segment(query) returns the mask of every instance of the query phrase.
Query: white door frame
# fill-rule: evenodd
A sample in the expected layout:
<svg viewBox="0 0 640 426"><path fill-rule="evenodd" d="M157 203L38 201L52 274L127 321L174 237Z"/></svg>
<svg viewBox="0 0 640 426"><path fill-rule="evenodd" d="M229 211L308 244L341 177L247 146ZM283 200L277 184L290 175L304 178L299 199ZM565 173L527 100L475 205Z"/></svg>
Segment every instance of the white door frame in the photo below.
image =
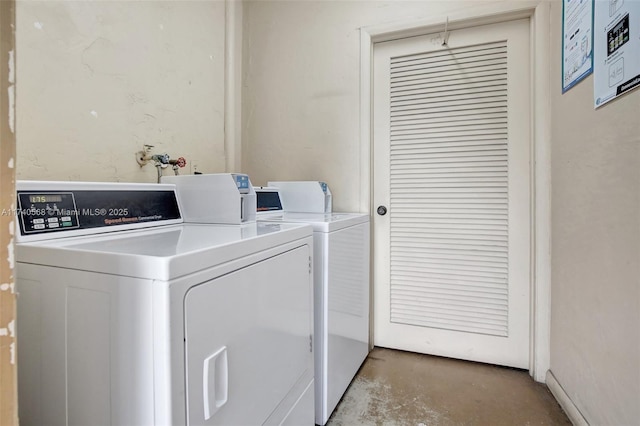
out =
<svg viewBox="0 0 640 426"><path fill-rule="evenodd" d="M372 145L373 141L372 120L372 93L373 51L374 43L414 36L444 32L446 23L448 29L452 30L525 18L530 18L532 67L531 118L532 200L531 279L530 358L529 371L534 380L544 382L550 366L550 346L551 212L550 124L549 105L550 100L549 55L549 21L550 5L545 0L531 1L506 2L470 9L463 12L444 16L432 17L418 21L373 26L361 28L360 76L361 80L360 93L360 176L361 188L360 211L376 212L372 203Z"/></svg>

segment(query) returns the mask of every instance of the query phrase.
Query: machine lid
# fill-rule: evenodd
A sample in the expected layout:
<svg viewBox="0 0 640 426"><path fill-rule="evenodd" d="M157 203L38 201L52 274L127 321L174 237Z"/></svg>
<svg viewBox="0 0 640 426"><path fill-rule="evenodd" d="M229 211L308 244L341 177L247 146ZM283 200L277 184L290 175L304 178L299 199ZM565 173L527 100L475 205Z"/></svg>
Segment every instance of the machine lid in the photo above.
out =
<svg viewBox="0 0 640 426"><path fill-rule="evenodd" d="M293 241L310 236L312 231L308 225L298 224L255 223L244 225L185 224L99 235L57 239L16 245L18 263L26 263L97 272L115 275L167 281L253 254Z"/></svg>
<svg viewBox="0 0 640 426"><path fill-rule="evenodd" d="M283 212L281 213L274 213L262 215L258 217L258 221L267 222L292 223L308 223L313 227L314 231L321 232L330 232L363 223L369 222L369 215L360 213L309 213Z"/></svg>

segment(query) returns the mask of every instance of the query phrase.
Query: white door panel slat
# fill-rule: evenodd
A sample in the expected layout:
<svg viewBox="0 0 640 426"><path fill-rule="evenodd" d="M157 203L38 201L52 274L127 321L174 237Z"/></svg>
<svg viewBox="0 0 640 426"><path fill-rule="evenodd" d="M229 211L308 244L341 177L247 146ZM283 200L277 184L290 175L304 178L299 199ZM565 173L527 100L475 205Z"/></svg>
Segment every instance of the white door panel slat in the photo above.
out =
<svg viewBox="0 0 640 426"><path fill-rule="evenodd" d="M416 243L415 239L407 239L398 237L391 248L398 247L403 249L428 250L450 250L473 251L487 255L487 254L492 253L500 254L507 253L507 248L505 245L491 244L479 244L475 242L471 244L467 242L463 243L450 241L445 243L441 240L421 241Z"/></svg>
<svg viewBox="0 0 640 426"><path fill-rule="evenodd" d="M452 175L456 177L437 177L439 178L432 177L430 178L421 176L409 181L401 178L392 179L392 181L406 189L427 189L433 187L465 187L469 188L487 186L498 186L507 185L507 183L503 181L503 177L499 176L489 177L477 177L474 179L466 176L464 177L459 177Z"/></svg>
<svg viewBox="0 0 640 426"><path fill-rule="evenodd" d="M420 75L425 76L431 74L437 74L450 71L458 70L462 67L476 69L505 63L506 54L494 54L477 57L462 58L457 62L454 60L448 60L437 62L431 67L420 64L411 65L396 69L390 70L391 82L394 78L403 77L410 75Z"/></svg>
<svg viewBox="0 0 640 426"><path fill-rule="evenodd" d="M435 133L452 134L476 134L481 130L495 130L506 135L507 131L507 123L503 120L498 121L458 123L457 122L455 128L451 128L451 123L424 123L411 126L405 126L393 128L390 133L393 140L398 136L407 135L416 135L429 136Z"/></svg>
<svg viewBox="0 0 640 426"><path fill-rule="evenodd" d="M406 262L408 261L420 263L427 259L431 262L439 262L443 264L469 266L486 266L491 265L508 271L508 259L503 255L488 256L483 253L474 253L469 251L464 254L459 253L459 251L455 251L454 254L445 253L442 249L438 250L424 249L417 253L414 251L405 251L397 249L392 260L402 256L402 260Z"/></svg>
<svg viewBox="0 0 640 426"><path fill-rule="evenodd" d="M461 88L457 90L443 90L443 88L432 89L422 88L419 92L416 88L411 94L398 94L390 97L390 102L391 112L396 111L399 107L409 103L413 104L418 103L426 104L433 103L443 105L457 101L459 105L466 105L470 102L475 100L497 98L503 100L507 100L507 86L503 85L484 85L484 86L473 88Z"/></svg>
<svg viewBox="0 0 640 426"><path fill-rule="evenodd" d="M462 327L464 327L471 323L476 327L482 327L495 330L495 332L504 332L504 318L493 318L480 315L475 315L469 314L464 311L457 311L452 309L448 312L442 312L437 309L429 309L432 314L431 319L445 320L451 323L457 324ZM421 316L421 311L425 308L431 308L431 305L420 306L399 304L404 308L400 311L395 309L391 311L392 321L406 321L414 318L424 320ZM397 305L400 303L396 301Z"/></svg>
<svg viewBox="0 0 640 426"><path fill-rule="evenodd" d="M494 150L485 152L479 151L471 152L465 151L461 152L441 153L435 153L428 155L417 154L412 156L392 155L392 159L394 162L393 170L402 170L404 166L408 165L424 163L425 165L434 164L450 163L459 161L485 163L490 162L507 161L509 155L502 150Z"/></svg>
<svg viewBox="0 0 640 426"><path fill-rule="evenodd" d="M481 303L466 303L454 299L441 298L436 295L425 293L418 296L413 294L409 295L402 294L394 295L393 299L398 305L402 305L409 310L415 310L417 314L427 306L431 312L437 312L444 316L451 315L452 318L474 318L481 321L498 325L502 325L508 314L507 303L505 300L502 304L495 304L487 308L484 303L483 299L479 297Z"/></svg>
<svg viewBox="0 0 640 426"><path fill-rule="evenodd" d="M427 95L411 99L404 100L400 99L391 99L391 111L395 112L407 107L415 108L420 107L438 108L464 105L477 104L485 102L499 102L503 103L507 101L507 90L492 90L487 92L475 93L471 93L459 95L449 95L440 93L436 93L431 96Z"/></svg>
<svg viewBox="0 0 640 426"><path fill-rule="evenodd" d="M401 185L410 181L400 175L416 176L414 180L430 174L437 175L441 175L448 172L453 176L458 176L465 177L469 173L496 170L500 171L502 167L506 167L505 161L486 160L484 161L468 161L463 164L457 163L449 163L441 161L433 163L424 164L424 168L420 168L419 163L412 164L411 162L407 162L400 167L397 167L391 172L396 181L395 183ZM425 181L429 178L424 177Z"/></svg>
<svg viewBox="0 0 640 426"><path fill-rule="evenodd" d="M443 76L441 75L454 76L457 72L459 75L459 67L453 64L452 66L444 67L438 70L435 69L430 72L419 69L397 73L392 76L391 85L395 82L402 82L411 81L411 79L423 78L433 76ZM507 69L503 61L498 59L496 60L491 60L469 64L468 71L472 73L479 73L496 70L503 66L506 75Z"/></svg>
<svg viewBox="0 0 640 426"><path fill-rule="evenodd" d="M495 99L497 100L492 99L476 102L469 102L465 104L447 105L433 105L427 104L415 106L409 105L410 106L397 107L392 111L390 111L390 116L392 121L399 117L404 117L419 114L428 114L432 113L449 114L454 114L466 111L496 110L505 106L505 98Z"/></svg>
<svg viewBox="0 0 640 426"><path fill-rule="evenodd" d="M452 310L448 313L440 312L436 309L430 311L432 315L424 319L422 316L422 310L431 306L427 305L423 306L405 305L395 301L399 306L402 306L403 310L391 309L391 321L409 321L413 319L424 321L446 320L449 324L456 324L462 327L468 327L468 324L473 324L473 328L481 327L498 332L504 332L504 319L500 318L494 318L484 317L480 315L470 315L463 311L459 312Z"/></svg>
<svg viewBox="0 0 640 426"><path fill-rule="evenodd" d="M497 282L506 284L507 280L506 274L503 272L497 272L485 271L447 267L447 265L432 265L428 264L420 265L400 265L396 262L392 262L391 264L393 271L391 277L401 275L404 273L420 273L451 274L460 278L469 277L476 277L494 280Z"/></svg>
<svg viewBox="0 0 640 426"><path fill-rule="evenodd" d="M391 123L391 131L418 129L433 128L455 125L458 126L462 126L493 125L500 124L502 129L508 124L506 116L497 114L494 117L480 116L479 115L471 118L466 116L448 117L444 117L433 120L420 119L408 120L399 120Z"/></svg>
<svg viewBox="0 0 640 426"><path fill-rule="evenodd" d="M476 224L466 223L462 220L456 221L447 221L442 219L430 221L426 224L415 225L410 221L405 220L398 222L394 221L393 225L400 231L410 232L413 230L419 231L421 230L425 231L445 232L450 233L455 232L462 233L467 232L471 233L476 232L485 232L500 235L507 234L507 223L492 223L494 224L480 223L476 222Z"/></svg>
<svg viewBox="0 0 640 426"><path fill-rule="evenodd" d="M438 86L430 87L422 87L399 93L394 93L391 97L392 105L396 105L398 101L407 101L415 99L430 99L434 98L455 99L465 99L487 93L506 94L507 89L507 85L503 82L494 81L494 82L482 84L459 84L442 87Z"/></svg>
<svg viewBox="0 0 640 426"><path fill-rule="evenodd" d="M484 62L488 60L494 60L504 62L507 56L507 51L502 47L497 49L488 49L480 51L463 53L454 55L452 51L444 51L437 55L430 55L422 57L415 57L408 61L404 61L400 58L396 57L391 58L389 66L389 71L392 79L394 74L409 69L426 69L428 70L441 68L444 66L458 66L458 68L467 68L478 62Z"/></svg>
<svg viewBox="0 0 640 426"><path fill-rule="evenodd" d="M500 59L504 61L507 56L507 51L506 46L497 46L496 48L477 50L478 51L459 52L453 50L438 52L441 54L427 55L423 57L414 57L409 60L404 60L399 57L392 58L390 62L390 70L392 75L395 72L404 70L408 68L416 68L416 67L428 69L437 68L446 65L459 65L466 68L470 63L478 62L489 59Z"/></svg>
<svg viewBox="0 0 640 426"><path fill-rule="evenodd" d="M415 90L436 89L449 86L453 88L468 87L478 87L482 85L491 85L495 83L503 84L505 69L497 69L495 70L486 70L481 72L471 73L466 75L464 80L460 79L459 75L453 73L447 76L443 76L436 78L423 78L406 81L395 81L391 83L390 88L391 97Z"/></svg>
<svg viewBox="0 0 640 426"><path fill-rule="evenodd" d="M401 129L395 129L390 132L391 140L401 142L407 139L414 139L418 138L422 139L431 137L436 138L471 137L482 135L493 135L497 139L505 139L507 132L507 127L502 123L488 123L478 126L459 126L453 127L431 126L427 126L416 129L411 129L407 130Z"/></svg>
<svg viewBox="0 0 640 426"><path fill-rule="evenodd" d="M424 164L426 168L432 165L439 165L453 163L465 165L480 165L483 163L490 163L498 165L506 165L507 157L507 152L501 155L497 155L490 152L483 156L478 153L457 153L448 157L444 156L431 156L434 158L396 158L392 170L401 170L408 165L417 164Z"/></svg>
<svg viewBox="0 0 640 426"><path fill-rule="evenodd" d="M507 95L507 87L504 85L486 85L480 87L467 89L463 88L452 90L446 90L426 89L409 94L410 93L401 94L391 97L391 105L392 109L402 105L421 103L429 103L434 102L446 104L455 101L462 101L481 98L496 97L502 97Z"/></svg>
<svg viewBox="0 0 640 426"><path fill-rule="evenodd" d="M506 116L499 116L497 113L495 117L477 116L474 118L470 118L465 116L459 115L455 117L443 117L432 120L421 119L405 120L399 120L391 122L391 132L400 130L421 129L435 128L455 125L456 126L478 126L499 125L499 128L504 128L508 125Z"/></svg>
<svg viewBox="0 0 640 426"><path fill-rule="evenodd" d="M391 236L394 241L391 248L397 245L408 245L413 244L412 247L418 248L427 247L425 248L438 247L446 248L467 247L473 247L474 250L489 250L493 248L505 251L508 247L507 243L504 239L475 236L471 235L447 234L438 235L428 234L421 234L419 239L415 234L407 232L395 232Z"/></svg>
<svg viewBox="0 0 640 426"><path fill-rule="evenodd" d="M422 57L415 56L408 60L397 57L392 58L390 62L390 69L392 76L394 72L405 70L408 68L418 68L430 69L440 67L443 65L453 65L468 64L489 59L500 59L505 60L507 56L507 51L506 46L497 46L494 48L463 52L458 52L455 50L445 51L441 54L431 55L426 55Z"/></svg>
<svg viewBox="0 0 640 426"><path fill-rule="evenodd" d="M453 66L443 67L439 70L426 71L419 69L395 73L391 81L391 85L395 82L400 83L404 83L420 78L429 77L429 74L436 75L443 75L438 73L438 71L451 74L447 75L453 77L458 70L458 66L452 65ZM503 62L499 60L489 60L491 61L479 62L471 65L469 72L480 73L492 71L498 71L498 67L503 66ZM507 70L505 69L505 75ZM499 75L499 72L495 73Z"/></svg>
<svg viewBox="0 0 640 426"><path fill-rule="evenodd" d="M428 146L430 145L419 147L402 145L399 147L394 147L394 149L390 151L391 157L400 159L404 156L428 155L462 153L496 152L504 153L505 148L504 144L498 143L483 144L456 146L444 146L440 145L436 146Z"/></svg>
<svg viewBox="0 0 640 426"><path fill-rule="evenodd" d="M495 134L473 135L468 134L460 136L455 136L447 135L444 137L437 138L430 134L429 137L421 136L400 139L398 138L394 138L394 148L390 148L390 152L400 149L407 148L414 148L421 145L427 148L433 146L465 146L466 143L470 146L476 146L480 143L485 142L492 145L499 144L504 144L506 138L503 132Z"/></svg>
<svg viewBox="0 0 640 426"><path fill-rule="evenodd" d="M501 149L504 149L504 143L499 140L493 140L491 141L474 141L462 142L458 141L454 142L450 142L426 144L404 143L396 145L390 152L390 155L402 155L426 153L449 152L455 152L475 150L485 151Z"/></svg>
<svg viewBox="0 0 640 426"><path fill-rule="evenodd" d="M507 117L505 111L500 111L500 108L491 109L468 112L464 111L449 113L443 113L438 115L422 114L413 114L396 117L390 124L391 129L406 126L445 123L455 123L459 124L481 122L487 123L493 120L500 122L504 121Z"/></svg>
<svg viewBox="0 0 640 426"><path fill-rule="evenodd" d="M505 189L508 187L508 183L503 181L498 177L494 178L482 178L475 181L470 180L467 178L462 179L458 178L452 178L448 181L445 179L424 179L417 181L408 182L403 180L397 180L398 185L403 185L403 190L398 190L395 194L419 192L428 191L432 189L445 189L464 188L468 189L475 188L494 188Z"/></svg>
<svg viewBox="0 0 640 426"><path fill-rule="evenodd" d="M479 291L486 293L501 294L508 294L508 287L503 284L492 281L482 281L475 278L475 280L461 279L453 279L448 276L431 276L427 278L416 273L406 272L401 275L393 276L399 280L398 283L398 289L402 289L402 286L415 287L419 289L426 288L438 288L456 290Z"/></svg>
<svg viewBox="0 0 640 426"><path fill-rule="evenodd" d="M391 57L391 63L398 64L422 60L426 58L436 58L450 55L451 53L455 53L456 55L477 54L487 51L491 51L495 49L503 49L506 45L506 41L498 41L500 42L485 43L481 45L473 46L463 46L450 49L446 51L436 51L421 53L414 53L406 55L399 55Z"/></svg>
<svg viewBox="0 0 640 426"><path fill-rule="evenodd" d="M427 213L416 211L403 212L399 215L394 212L394 225L401 226L404 224L407 226L417 226L416 223L424 223L437 225L449 223L460 224L464 223L472 225L479 224L495 224L507 227L508 211L498 211L497 213L493 211L479 210L476 212L468 212L463 209L459 209L452 213L449 213L450 209L439 209L447 213L443 213L434 209Z"/></svg>
<svg viewBox="0 0 640 426"><path fill-rule="evenodd" d="M501 176L507 172L507 168L506 166L502 168L478 167L446 168L442 170L432 169L422 169L413 170L406 168L402 170L394 172L390 172L390 179L395 180L400 184L404 181L405 183L415 179L445 178L449 176L463 178L478 176L479 177L494 177Z"/></svg>
<svg viewBox="0 0 640 426"><path fill-rule="evenodd" d="M438 92L447 92L449 88L452 92L456 92L485 87L497 87L506 88L507 86L504 80L504 72L496 71L473 78L466 77L462 79L454 75L439 79L436 82L434 78L423 81L413 81L411 85L404 82L398 85L391 85L390 99L402 96L419 94L433 91Z"/></svg>
<svg viewBox="0 0 640 426"><path fill-rule="evenodd" d="M435 228L420 228L412 230L410 227L394 231L394 236L399 238L406 237L439 239L450 238L459 241L479 241L495 243L505 241L506 232L502 230L485 230L479 229L475 230L471 229Z"/></svg>
<svg viewBox="0 0 640 426"><path fill-rule="evenodd" d="M458 298L457 295L443 295L427 292L420 292L420 295L414 294L411 295L400 293L392 295L392 299L396 304L415 309L419 311L429 306L431 312L438 312L442 315L452 315L452 317L469 316L473 316L487 320L487 322L498 321L504 321L508 313L508 303L506 300L488 299L477 297Z"/></svg>
<svg viewBox="0 0 640 426"><path fill-rule="evenodd" d="M432 120L454 120L459 117L463 118L468 116L470 117L477 116L481 117L485 115L494 113L503 115L507 113L504 100L497 102L449 106L441 104L436 108L430 105L425 105L421 107L395 107L393 111L390 111L390 125L400 124L404 121L413 119Z"/></svg>
<svg viewBox="0 0 640 426"><path fill-rule="evenodd" d="M403 56L395 56L391 58L389 65L389 70L391 71L405 68L405 67L418 65L427 68L433 68L438 66L438 64L449 63L462 63L467 64L483 58L500 58L505 59L508 53L505 44L475 50L469 50L465 51L458 48L450 50L444 50L439 52L435 52L423 55L418 54L405 59Z"/></svg>
<svg viewBox="0 0 640 426"><path fill-rule="evenodd" d="M465 286L471 288L490 288L496 290L502 290L506 288L504 282L498 282L495 280L474 276L473 277L453 276L449 274L437 274L435 273L426 278L418 272L407 271L400 274L392 275L391 277L398 286L407 285L423 286L428 277L429 282L448 284L449 287L458 286Z"/></svg>
<svg viewBox="0 0 640 426"><path fill-rule="evenodd" d="M455 81L460 79L460 74L459 70L452 69L447 72L442 72L438 74L432 74L428 75L416 74L404 77L395 76L393 80L389 84L390 88L397 88L411 85L436 83L440 82L445 84L449 81ZM465 75L471 79L488 76L504 75L508 70L506 64L502 63L491 65L486 65L473 69L469 68L465 70Z"/></svg>
<svg viewBox="0 0 640 426"><path fill-rule="evenodd" d="M468 134L454 135L450 133L437 136L433 134L427 135L415 135L399 137L394 137L394 150L398 147L404 147L418 144L423 144L426 146L433 144L435 145L439 144L448 143L454 144L460 142L470 142L487 141L493 144L500 143L506 139L506 136L502 130L498 132L485 132L482 134ZM424 141L428 139L428 143Z"/></svg>
<svg viewBox="0 0 640 426"><path fill-rule="evenodd" d="M462 172L468 171L485 169L506 168L507 164L506 160L501 160L499 161L486 159L483 161L448 162L441 161L430 163L425 163L421 166L419 163L413 164L405 164L392 170L391 173L397 175L402 172L408 173L408 174L415 170L422 172L428 171L439 172L450 170L454 173L457 169Z"/></svg>
<svg viewBox="0 0 640 426"><path fill-rule="evenodd" d="M450 128L435 127L432 132L427 128L413 136L406 137L395 135L390 131L391 139L395 142L401 142L406 139L415 139L423 141L426 139L449 141L456 140L476 140L481 138L488 139L498 139L502 140L506 138L506 129L503 123L488 123L481 128L473 130L468 128L455 126Z"/></svg>
<svg viewBox="0 0 640 426"><path fill-rule="evenodd" d="M485 334L497 336L507 336L506 326L493 326L472 321L457 322L440 318L436 315L421 314L417 315L412 315L402 312L397 312L392 306L391 311L391 322L424 327L437 328L454 331L459 331L480 334Z"/></svg>
<svg viewBox="0 0 640 426"><path fill-rule="evenodd" d="M469 262L451 261L446 261L442 259L438 259L438 261L430 261L422 260L418 262L409 262L406 260L395 260L395 257L392 257L392 265L396 266L398 271L402 270L407 271L416 271L422 268L449 270L461 272L477 272L493 274L500 277L502 276L506 276L508 270L506 266L501 264L492 264L487 262L486 264L478 265L479 261L474 263Z"/></svg>
<svg viewBox="0 0 640 426"><path fill-rule="evenodd" d="M439 240L444 244L445 240L447 244L471 244L494 245L507 247L507 240L504 236L498 235L488 235L488 233L476 234L469 232L466 233L442 232L443 233L418 231L414 233L397 231L391 237L405 238L423 239L433 243L437 242Z"/></svg>
<svg viewBox="0 0 640 426"><path fill-rule="evenodd" d="M433 205L415 206L413 205L409 207L394 204L394 212L392 218L394 225L402 226L404 223L408 226L428 225L430 224L439 225L443 223L466 223L471 225L480 224L508 225L508 210L505 205L493 205L489 206L483 205L478 206L471 203L459 203L463 205L460 205L454 202L443 205L439 203Z"/></svg>
<svg viewBox="0 0 640 426"><path fill-rule="evenodd" d="M410 234L413 230L416 233L428 233L432 235L443 234L443 233L450 234L488 235L497 236L507 235L507 226L502 224L493 225L481 224L477 225L456 223L448 223L443 221L427 225L411 226L408 221L406 221L399 223L393 222L394 227L397 227L397 232L402 232Z"/></svg>
<svg viewBox="0 0 640 426"><path fill-rule="evenodd" d="M508 300L508 290L507 286L485 285L483 283L471 282L456 282L451 280L430 278L416 283L408 274L401 283L398 283L398 291L413 291L420 292L425 290L442 291L450 291L454 294L458 293L464 295L464 294L477 293L492 295L503 300Z"/></svg>
<svg viewBox="0 0 640 426"><path fill-rule="evenodd" d="M465 306L459 306L455 304L449 304L442 300L434 300L435 303L422 303L418 300L413 301L405 299L394 298L395 305L403 308L401 312L395 311L401 314L409 314L420 315L426 307L432 314L437 314L439 318L444 318L452 320L462 321L466 322L471 321L497 327L503 327L506 319L506 315L492 314L486 314L479 309L472 307L465 309ZM505 305L504 311L507 310Z"/></svg>
<svg viewBox="0 0 640 426"><path fill-rule="evenodd" d="M451 219L442 216L431 218L418 218L407 215L398 220L394 219L393 225L398 227L399 231L409 232L413 229L437 229L441 230L448 227L452 229L456 227L463 230L472 230L473 228L490 227L494 227L506 231L508 230L506 222L506 218L495 222L491 225L487 225L486 223L480 223L479 225L462 223L466 219L459 219L455 218ZM426 223L415 224L419 219Z"/></svg>

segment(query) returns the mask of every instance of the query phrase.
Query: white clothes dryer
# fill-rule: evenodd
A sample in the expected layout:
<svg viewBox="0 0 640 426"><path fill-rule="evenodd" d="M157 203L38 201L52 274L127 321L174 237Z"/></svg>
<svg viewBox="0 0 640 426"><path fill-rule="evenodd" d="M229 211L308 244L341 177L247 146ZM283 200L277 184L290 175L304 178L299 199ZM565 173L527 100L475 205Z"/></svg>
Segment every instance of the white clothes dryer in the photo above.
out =
<svg viewBox="0 0 640 426"><path fill-rule="evenodd" d="M313 242L309 226L268 223L225 225L183 224L174 185L20 181L18 185L19 221L17 252L19 416L23 425L53 424L152 425L307 424L313 423L312 275L310 266Z"/></svg>
<svg viewBox="0 0 640 426"><path fill-rule="evenodd" d="M315 423L324 426L369 352L369 286L370 228L368 215L357 213L300 213L283 211L276 187L256 188L258 221L265 223L306 223L312 225L314 244L314 291Z"/></svg>

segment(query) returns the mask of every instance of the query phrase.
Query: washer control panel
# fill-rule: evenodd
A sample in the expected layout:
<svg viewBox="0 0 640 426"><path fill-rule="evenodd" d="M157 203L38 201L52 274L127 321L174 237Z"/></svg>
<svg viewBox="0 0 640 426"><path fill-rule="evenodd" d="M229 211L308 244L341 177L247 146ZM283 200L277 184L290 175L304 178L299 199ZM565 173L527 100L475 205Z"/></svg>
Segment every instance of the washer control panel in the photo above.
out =
<svg viewBox="0 0 640 426"><path fill-rule="evenodd" d="M73 231L103 228L129 228L133 225L143 226L152 223L162 223L168 221L181 221L181 214L174 189L164 190L152 187L147 190L115 189L57 191L53 190L17 190L19 232L22 237L47 233L65 233L65 231Z"/></svg>
<svg viewBox="0 0 640 426"><path fill-rule="evenodd" d="M18 194L18 202L20 210L20 220L23 233L30 234L60 229L73 229L79 227L77 210L75 200L73 193L68 192L48 193L26 192Z"/></svg>

